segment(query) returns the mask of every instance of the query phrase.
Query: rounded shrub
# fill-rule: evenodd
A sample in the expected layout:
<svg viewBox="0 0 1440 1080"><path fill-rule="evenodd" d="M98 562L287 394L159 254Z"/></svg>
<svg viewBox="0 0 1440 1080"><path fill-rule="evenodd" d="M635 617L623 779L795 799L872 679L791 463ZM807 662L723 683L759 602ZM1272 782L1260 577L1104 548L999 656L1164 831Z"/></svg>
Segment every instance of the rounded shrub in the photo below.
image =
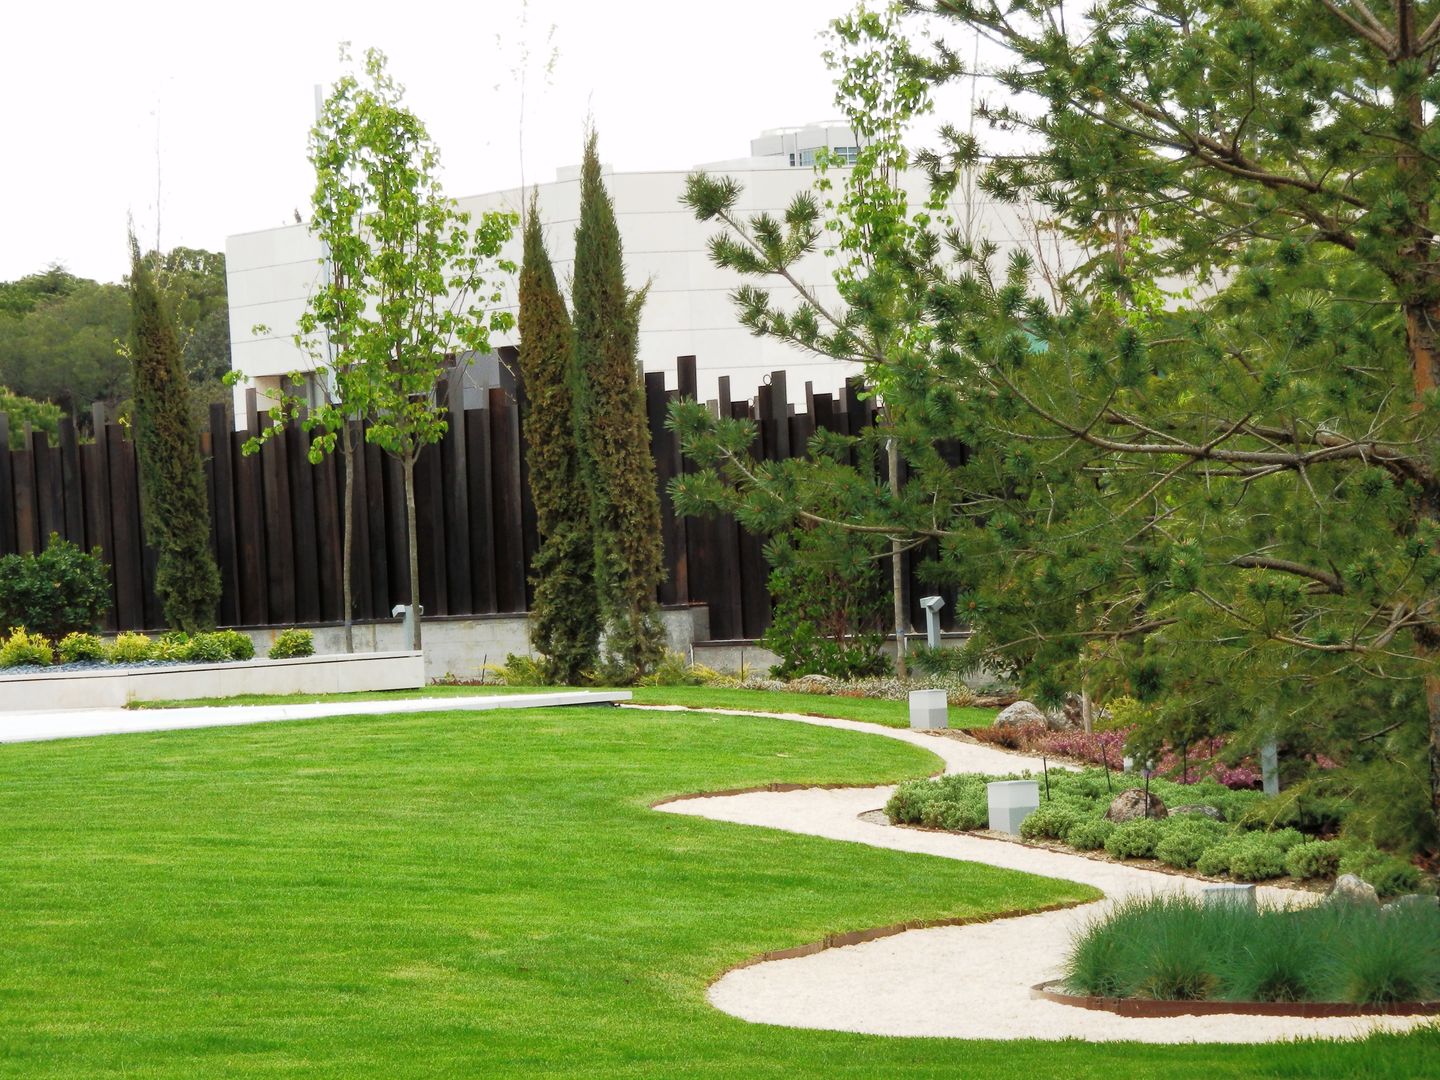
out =
<svg viewBox="0 0 1440 1080"><path fill-rule="evenodd" d="M9 636L0 643L0 669L28 666L50 666L54 661L54 651L49 640L42 634L27 631L23 626L11 630Z"/></svg>
<svg viewBox="0 0 1440 1080"><path fill-rule="evenodd" d="M149 659L157 661L176 662L188 661L191 641L190 635L182 631L173 630L164 632L152 641Z"/></svg>
<svg viewBox="0 0 1440 1080"><path fill-rule="evenodd" d="M292 628L281 632L276 638L267 654L270 659L286 659L310 656L314 654L313 633L309 630Z"/></svg>
<svg viewBox="0 0 1440 1080"><path fill-rule="evenodd" d="M245 633L235 630L217 631L213 636L223 642L228 659L234 661L247 661L253 659L255 655L255 647L251 638Z"/></svg>
<svg viewBox="0 0 1440 1080"><path fill-rule="evenodd" d="M1075 822L1064 836L1065 842L1078 850L1085 851L1095 850L1105 847L1106 842L1117 826L1114 823L1103 819L1084 819Z"/></svg>
<svg viewBox="0 0 1440 1080"><path fill-rule="evenodd" d="M1051 801L1044 803L1021 822L1020 831L1021 838L1033 840L1062 840L1068 831L1082 817L1079 811L1068 806Z"/></svg>
<svg viewBox="0 0 1440 1080"><path fill-rule="evenodd" d="M109 576L99 548L88 554L75 545L52 533L44 550L37 554L11 554L0 558L0 626L24 626L33 632L52 638L59 638L73 631L93 631L111 603Z"/></svg>
<svg viewBox="0 0 1440 1080"><path fill-rule="evenodd" d="M1214 877L1229 873L1232 858L1241 847L1241 841L1234 838L1225 838L1214 843L1203 851L1194 864L1196 870L1203 875Z"/></svg>
<svg viewBox="0 0 1440 1080"><path fill-rule="evenodd" d="M131 664L144 662L153 658L155 646L146 634L135 632L125 632L117 635L107 654L109 661L116 664Z"/></svg>
<svg viewBox="0 0 1440 1080"><path fill-rule="evenodd" d="M104 661L106 654L104 643L98 635L81 632L71 632L59 641L56 650L61 663L75 663L93 661Z"/></svg>
<svg viewBox="0 0 1440 1080"><path fill-rule="evenodd" d="M1264 834L1255 834L1241 841L1237 849L1231 856L1229 870L1231 876L1240 881L1254 882L1279 877L1285 874L1285 854L1281 847Z"/></svg>
<svg viewBox="0 0 1440 1080"><path fill-rule="evenodd" d="M1197 861L1207 848L1215 844L1215 834L1205 830L1193 829L1176 829L1169 831L1155 846L1155 857L1168 866L1179 869L1188 869L1194 867Z"/></svg>
<svg viewBox="0 0 1440 1080"><path fill-rule="evenodd" d="M231 659L228 643L218 634L212 633L200 633L191 638L182 648L179 658L192 663L215 663L226 662Z"/></svg>
<svg viewBox="0 0 1440 1080"><path fill-rule="evenodd" d="M1156 846L1164 835L1160 821L1152 818L1138 818L1118 825L1104 843L1106 852L1118 858L1147 858L1154 857Z"/></svg>
<svg viewBox="0 0 1440 1080"><path fill-rule="evenodd" d="M1295 845L1286 853L1285 864L1286 872L1294 877L1306 879L1334 877L1338 873L1343 847L1338 841L1316 840Z"/></svg>
<svg viewBox="0 0 1440 1080"><path fill-rule="evenodd" d="M1339 873L1356 875L1374 887L1382 898L1416 891L1420 885L1419 871L1411 863L1386 853L1374 847L1366 845L1349 849L1340 859Z"/></svg>

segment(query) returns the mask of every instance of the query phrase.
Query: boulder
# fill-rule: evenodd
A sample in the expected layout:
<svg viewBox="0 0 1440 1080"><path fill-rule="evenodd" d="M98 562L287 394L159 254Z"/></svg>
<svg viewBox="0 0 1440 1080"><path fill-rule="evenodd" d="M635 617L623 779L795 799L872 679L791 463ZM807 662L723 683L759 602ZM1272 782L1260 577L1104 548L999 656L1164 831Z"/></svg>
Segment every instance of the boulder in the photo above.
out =
<svg viewBox="0 0 1440 1080"><path fill-rule="evenodd" d="M1047 713L1046 718L1047 726L1052 730L1081 730L1084 724L1083 705L1080 695L1068 694L1065 698L1061 708Z"/></svg>
<svg viewBox="0 0 1440 1080"><path fill-rule="evenodd" d="M1195 804L1188 804L1169 809L1169 815L1194 815L1206 817L1216 821L1223 821L1223 814L1217 809L1210 806Z"/></svg>
<svg viewBox="0 0 1440 1080"><path fill-rule="evenodd" d="M1046 716L1038 707L1028 701L1020 700L1009 706L999 713L994 722L993 726L997 728L1035 723L1046 724Z"/></svg>
<svg viewBox="0 0 1440 1080"><path fill-rule="evenodd" d="M1152 793L1148 797L1148 812L1147 814L1146 793L1142 788L1132 788L1121 792L1113 800L1105 815L1106 819L1117 824L1144 817L1159 819L1168 817L1168 811L1163 802L1158 796Z"/></svg>
<svg viewBox="0 0 1440 1080"><path fill-rule="evenodd" d="M1340 903L1359 904L1369 906L1378 906L1379 901L1377 892L1375 888L1354 874L1344 874L1337 878L1327 895L1326 903Z"/></svg>

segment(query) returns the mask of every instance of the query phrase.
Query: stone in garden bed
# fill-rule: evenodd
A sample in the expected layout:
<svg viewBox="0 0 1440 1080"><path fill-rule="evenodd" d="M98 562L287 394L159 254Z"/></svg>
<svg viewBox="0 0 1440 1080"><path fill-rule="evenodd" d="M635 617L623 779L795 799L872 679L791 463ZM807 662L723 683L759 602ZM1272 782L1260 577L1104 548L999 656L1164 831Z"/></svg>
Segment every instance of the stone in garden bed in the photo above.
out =
<svg viewBox="0 0 1440 1080"><path fill-rule="evenodd" d="M1130 788L1117 795L1106 812L1105 818L1118 824L1145 817L1153 819L1161 819L1167 817L1169 812L1161 799L1153 793L1147 794L1142 788Z"/></svg>

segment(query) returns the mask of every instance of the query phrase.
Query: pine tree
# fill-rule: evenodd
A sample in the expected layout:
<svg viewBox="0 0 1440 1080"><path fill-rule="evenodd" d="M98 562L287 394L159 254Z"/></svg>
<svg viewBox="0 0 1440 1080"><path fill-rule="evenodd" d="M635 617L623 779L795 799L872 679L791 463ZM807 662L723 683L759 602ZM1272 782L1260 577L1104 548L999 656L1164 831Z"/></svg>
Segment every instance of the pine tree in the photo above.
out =
<svg viewBox="0 0 1440 1080"><path fill-rule="evenodd" d="M147 540L159 552L155 584L168 624L187 633L212 629L221 592L220 578L210 546L210 517L197 429L190 406L188 381L173 320L131 233L131 358L134 399L134 434L141 472Z"/></svg>
<svg viewBox="0 0 1440 1080"><path fill-rule="evenodd" d="M543 239L537 206L533 196L524 227L524 253L519 285L519 362L529 404L523 422L529 448L530 481L541 543L532 567L534 594L530 615L532 645L547 658L551 680L562 684L575 685L597 662L600 621L594 576L595 547L592 541L589 494L582 480L576 433L575 397L572 386L575 343L572 325Z"/></svg>
<svg viewBox="0 0 1440 1080"><path fill-rule="evenodd" d="M663 655L663 631L655 593L664 573L655 467L649 444L643 387L638 360L638 322L646 291L631 292L625 284L622 245L612 203L602 181L596 135L592 130L587 140L582 167L580 221L576 236L573 300L582 459L591 496L597 594L603 619L606 657L619 676L631 678L652 668Z"/></svg>

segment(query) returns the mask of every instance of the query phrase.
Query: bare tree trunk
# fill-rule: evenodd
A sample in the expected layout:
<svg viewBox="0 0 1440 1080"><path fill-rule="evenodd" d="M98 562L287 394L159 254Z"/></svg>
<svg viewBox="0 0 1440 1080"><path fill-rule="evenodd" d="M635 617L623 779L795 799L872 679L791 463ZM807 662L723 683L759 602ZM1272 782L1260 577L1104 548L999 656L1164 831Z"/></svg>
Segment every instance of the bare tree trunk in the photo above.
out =
<svg viewBox="0 0 1440 1080"><path fill-rule="evenodd" d="M350 421L343 420L343 466L346 474L343 501L344 527L342 569L343 637L346 654L354 653L353 630L353 593L352 589L353 539L355 516L353 491L354 479L352 433Z"/></svg>
<svg viewBox="0 0 1440 1080"><path fill-rule="evenodd" d="M413 478L415 463L415 454L409 454L403 460L407 522L409 599L413 607L411 651L422 652L421 611L419 592L417 520Z"/></svg>
<svg viewBox="0 0 1440 1080"><path fill-rule="evenodd" d="M903 552L900 540L891 540L893 608L896 643L896 670L898 677L905 679L908 675L906 656L906 637L909 621L906 609ZM888 441L887 453L889 486L892 495L898 496L900 492L900 467L898 441L893 435Z"/></svg>

